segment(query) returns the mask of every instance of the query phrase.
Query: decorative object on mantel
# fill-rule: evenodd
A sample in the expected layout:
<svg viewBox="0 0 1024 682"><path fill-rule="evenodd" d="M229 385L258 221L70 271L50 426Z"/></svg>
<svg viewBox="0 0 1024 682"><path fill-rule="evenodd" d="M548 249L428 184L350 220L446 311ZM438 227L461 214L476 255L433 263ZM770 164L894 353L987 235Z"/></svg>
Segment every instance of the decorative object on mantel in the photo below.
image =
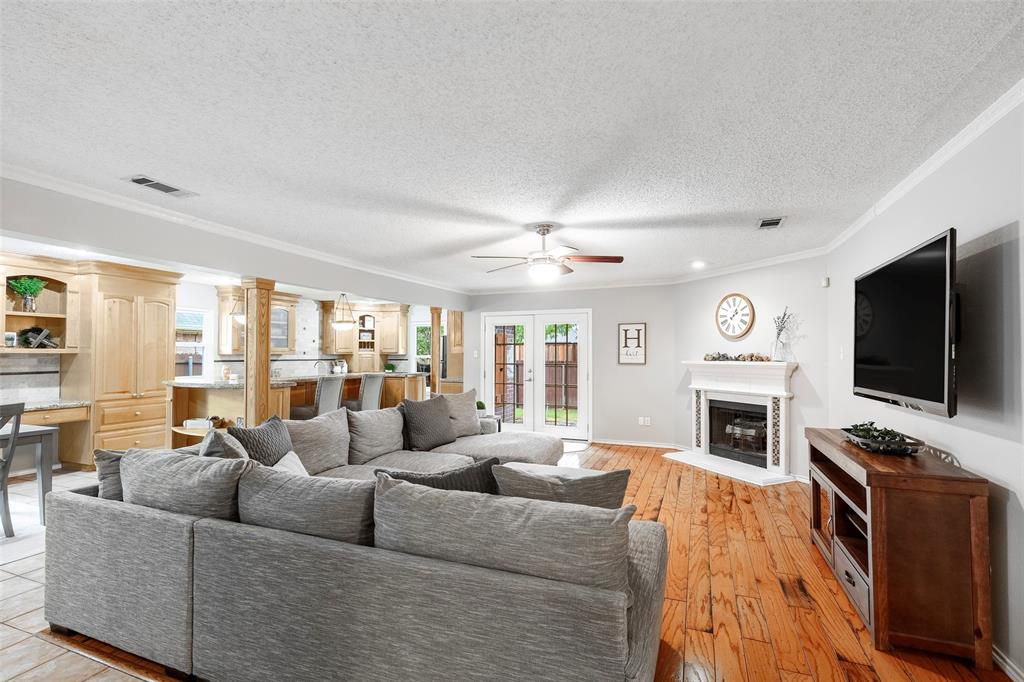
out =
<svg viewBox="0 0 1024 682"><path fill-rule="evenodd" d="M846 434L847 439L865 450L881 454L896 455L907 455L916 454L920 448L924 446L924 442L901 433L892 429L876 427L872 421L856 424L841 430Z"/></svg>
<svg viewBox="0 0 1024 682"><path fill-rule="evenodd" d="M55 349L60 347L59 341L49 336L49 330L39 327L32 327L18 331L18 338L21 346L27 348L38 348Z"/></svg>
<svg viewBox="0 0 1024 682"><path fill-rule="evenodd" d="M45 281L36 277L24 276L8 280L8 285L14 292L14 293L22 298L22 312L33 313L37 312L36 303L36 298L42 291L45 287Z"/></svg>
<svg viewBox="0 0 1024 682"><path fill-rule="evenodd" d="M715 315L717 327L722 336L730 340L737 340L747 335L752 329L755 318L755 310L749 298L742 294L733 292L725 295L718 304Z"/></svg>
<svg viewBox="0 0 1024 682"><path fill-rule="evenodd" d="M782 314L774 317L773 322L776 332L776 336L772 346L772 360L779 361L791 361L795 360L792 350L792 335L795 330L797 323L797 319L794 313L788 313L788 305Z"/></svg>
<svg viewBox="0 0 1024 682"><path fill-rule="evenodd" d="M618 328L618 347L619 351L618 364L646 364L647 340L646 323L619 323Z"/></svg>
<svg viewBox="0 0 1024 682"><path fill-rule="evenodd" d="M727 353L715 352L715 353L706 353L703 359L706 361L731 361L754 362L768 362L772 360L769 356L759 353L747 353L736 355L731 355Z"/></svg>

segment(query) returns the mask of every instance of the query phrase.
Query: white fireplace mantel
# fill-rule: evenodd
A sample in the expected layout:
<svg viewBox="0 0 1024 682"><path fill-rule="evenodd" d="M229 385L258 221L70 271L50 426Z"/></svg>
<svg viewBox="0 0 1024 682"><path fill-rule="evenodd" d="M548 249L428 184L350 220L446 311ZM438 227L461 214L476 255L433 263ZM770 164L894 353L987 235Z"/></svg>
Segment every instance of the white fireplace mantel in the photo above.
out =
<svg viewBox="0 0 1024 682"><path fill-rule="evenodd" d="M760 485L779 483L792 480L788 465L788 443L789 401L793 395L790 389L790 378L799 365L793 362L688 361L682 363L691 373L690 388L693 394L693 409L691 417L693 428L692 451L667 456L728 476ZM712 399L763 405L767 408L768 438L767 469L713 455L709 449L709 406Z"/></svg>

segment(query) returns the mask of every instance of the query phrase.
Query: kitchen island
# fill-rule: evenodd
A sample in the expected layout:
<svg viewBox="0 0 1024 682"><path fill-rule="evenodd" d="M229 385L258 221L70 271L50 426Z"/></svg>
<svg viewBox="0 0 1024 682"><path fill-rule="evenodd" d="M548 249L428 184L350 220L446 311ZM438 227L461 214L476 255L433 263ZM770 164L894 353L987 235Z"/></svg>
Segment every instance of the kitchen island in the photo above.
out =
<svg viewBox="0 0 1024 682"><path fill-rule="evenodd" d="M419 401L426 397L426 374L421 372L386 372L381 399L381 408L398 406L404 399ZM316 383L320 375L296 375L287 377L280 377L273 380L294 382L291 392L290 405L295 406L313 405L315 401ZM358 400L360 386L364 373L346 373L342 400Z"/></svg>
<svg viewBox="0 0 1024 682"><path fill-rule="evenodd" d="M163 382L167 387L168 394L167 409L171 448L176 448L197 443L205 434L207 429L190 429L183 426L186 419L203 419L213 416L218 416L234 424L245 414L244 393L244 381L204 380L191 377L184 377ZM287 419L290 414L290 403L291 389L297 384L293 379L271 378L270 413Z"/></svg>

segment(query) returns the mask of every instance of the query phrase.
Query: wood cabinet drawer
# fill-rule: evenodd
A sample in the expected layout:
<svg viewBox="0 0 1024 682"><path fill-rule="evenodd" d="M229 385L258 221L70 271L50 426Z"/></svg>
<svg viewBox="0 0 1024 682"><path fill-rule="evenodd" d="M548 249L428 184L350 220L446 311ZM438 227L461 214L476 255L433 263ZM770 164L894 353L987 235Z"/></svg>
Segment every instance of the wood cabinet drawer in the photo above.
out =
<svg viewBox="0 0 1024 682"><path fill-rule="evenodd" d="M73 408L60 408L56 409L27 412L23 415L22 421L26 424L39 425L51 425L69 422L84 421L88 419L89 415L89 407L82 406Z"/></svg>
<svg viewBox="0 0 1024 682"><path fill-rule="evenodd" d="M94 449L125 450L131 448L153 448L164 447L168 436L166 428L161 426L94 434Z"/></svg>
<svg viewBox="0 0 1024 682"><path fill-rule="evenodd" d="M837 543L834 555L836 577L844 589L866 624L871 625L870 586L867 580L855 566L853 561L848 557L844 548Z"/></svg>
<svg viewBox="0 0 1024 682"><path fill-rule="evenodd" d="M105 431L159 423L163 424L166 418L167 402L165 398L150 398L152 399L103 402L96 405L98 420L98 430Z"/></svg>

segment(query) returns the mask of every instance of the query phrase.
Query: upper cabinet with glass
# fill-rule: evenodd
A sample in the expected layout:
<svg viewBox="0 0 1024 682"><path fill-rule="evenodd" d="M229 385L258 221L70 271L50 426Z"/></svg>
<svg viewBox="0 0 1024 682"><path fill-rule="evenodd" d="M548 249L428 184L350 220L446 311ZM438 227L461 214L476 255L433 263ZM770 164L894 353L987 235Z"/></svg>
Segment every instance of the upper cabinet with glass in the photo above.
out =
<svg viewBox="0 0 1024 682"><path fill-rule="evenodd" d="M218 348L220 355L244 354L245 318L245 308L244 293L241 287L233 286L217 286L219 302ZM296 319L299 296L275 291L271 298L270 323L270 352L275 355L295 353L296 345Z"/></svg>

